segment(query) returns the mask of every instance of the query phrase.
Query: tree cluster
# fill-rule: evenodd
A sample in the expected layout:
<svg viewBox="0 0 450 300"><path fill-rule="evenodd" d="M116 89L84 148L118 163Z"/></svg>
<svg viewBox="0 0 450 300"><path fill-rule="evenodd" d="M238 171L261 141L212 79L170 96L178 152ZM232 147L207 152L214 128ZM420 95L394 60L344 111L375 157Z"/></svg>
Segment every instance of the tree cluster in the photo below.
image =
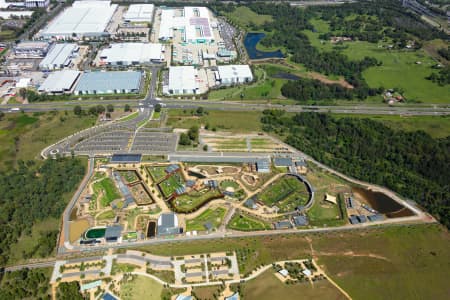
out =
<svg viewBox="0 0 450 300"><path fill-rule="evenodd" d="M9 258L11 247L22 234L31 234L31 230L34 224L49 217L59 218L64 210L67 203L66 195L74 191L84 175L85 168L79 159L63 159L47 160L41 164L37 164L33 161L24 162L18 161L18 168L9 172L0 173L0 219L0 265L5 265ZM52 252L56 243L57 232L51 230L49 231L41 232L41 236L36 247L32 249L30 253L22 253L22 256L27 257L35 255L46 256Z"/></svg>
<svg viewBox="0 0 450 300"><path fill-rule="evenodd" d="M446 67L442 69L437 73L433 73L427 77L426 78L431 81L438 84L438 85L443 86L450 84L450 66L446 66Z"/></svg>
<svg viewBox="0 0 450 300"><path fill-rule="evenodd" d="M189 145L194 144L195 146L198 142L199 134L199 127L194 125L189 129L187 133L182 133L180 134L179 143L181 145Z"/></svg>
<svg viewBox="0 0 450 300"><path fill-rule="evenodd" d="M300 113L288 118L282 111L265 110L261 120L265 131L273 132L286 137L285 142L307 153L319 161L356 178L387 187L415 201L437 217L445 226L450 227L450 212L448 208L450 204L450 136L442 139L434 139L422 131L407 132L392 129L379 122L368 119L352 118L346 118L336 119L327 114L307 113Z"/></svg>
<svg viewBox="0 0 450 300"><path fill-rule="evenodd" d="M87 299L80 292L80 287L79 282L75 281L73 282L63 282L58 285L56 294L56 298L60 300L82 300Z"/></svg>
<svg viewBox="0 0 450 300"><path fill-rule="evenodd" d="M325 84L318 80L312 79L301 78L295 81L290 81L284 84L281 89L282 95L286 97L301 101L316 100L339 99L345 99L350 100L354 98L354 96L360 97L359 93L361 89L352 89L346 88L338 84ZM368 95L372 96L383 92L383 88L379 89L368 89Z"/></svg>

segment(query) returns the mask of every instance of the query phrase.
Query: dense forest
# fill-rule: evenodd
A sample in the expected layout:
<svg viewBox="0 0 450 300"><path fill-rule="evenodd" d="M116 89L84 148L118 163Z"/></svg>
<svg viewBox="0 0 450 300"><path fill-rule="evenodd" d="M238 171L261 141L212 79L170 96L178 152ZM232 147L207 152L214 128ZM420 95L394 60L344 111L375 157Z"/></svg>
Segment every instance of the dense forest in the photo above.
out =
<svg viewBox="0 0 450 300"><path fill-rule="evenodd" d="M51 299L49 291L50 286L49 283L49 276L45 269L25 269L17 271L11 272L6 272L0 280L0 299L6 299L10 300L15 299Z"/></svg>
<svg viewBox="0 0 450 300"><path fill-rule="evenodd" d="M38 164L34 161L19 161L17 169L0 174L0 265L5 265L9 258L10 248L22 234L30 234L34 224L49 217L59 218L67 204L65 199L78 185L85 173L85 167L79 159L72 158L60 159L54 160L50 159ZM36 254L42 257L51 254L55 246L57 233L54 229L42 233L38 245L28 253L21 253L26 258Z"/></svg>
<svg viewBox="0 0 450 300"><path fill-rule="evenodd" d="M385 186L415 201L439 218L442 223L450 228L450 136L443 139L434 139L422 131L406 132L392 129L379 122L368 119L350 118L337 119L327 114L309 113L299 113L292 117L286 116L283 111L265 110L262 118L263 130L284 136L287 143L308 154L320 161L344 173L365 181Z"/></svg>
<svg viewBox="0 0 450 300"><path fill-rule="evenodd" d="M283 85L281 89L282 95L286 97L301 101L307 101L311 99L318 100L336 99L337 98L341 99L345 99L352 100L355 96L360 97L364 95L359 95L360 89L349 89L342 86L338 84L325 84L318 80L305 78L301 78L295 81L290 81ZM369 93L370 96L383 92L383 88L377 91L370 88Z"/></svg>

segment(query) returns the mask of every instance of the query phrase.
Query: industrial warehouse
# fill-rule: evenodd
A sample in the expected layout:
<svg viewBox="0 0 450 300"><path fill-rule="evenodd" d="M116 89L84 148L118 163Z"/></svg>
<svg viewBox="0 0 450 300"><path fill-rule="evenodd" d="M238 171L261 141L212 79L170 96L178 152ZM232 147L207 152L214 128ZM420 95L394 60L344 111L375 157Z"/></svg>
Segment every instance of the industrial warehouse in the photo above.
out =
<svg viewBox="0 0 450 300"><path fill-rule="evenodd" d="M39 65L40 70L54 70L61 69L70 65L72 61L72 59L76 54L80 48L76 44L72 43L68 43L64 44L55 44L47 54L45 58L43 59Z"/></svg>
<svg viewBox="0 0 450 300"><path fill-rule="evenodd" d="M58 71L51 73L41 86L39 86L38 91L42 93L55 94L71 93L76 82L79 78L81 74L81 71L69 70L61 70L63 71Z"/></svg>
<svg viewBox="0 0 450 300"><path fill-rule="evenodd" d="M112 5L110 1L89 1L76 1L52 21L37 35L41 38L46 39L57 38L55 39L92 38L97 38L107 36L110 34L106 31L107 26L118 7L117 3Z"/></svg>
<svg viewBox="0 0 450 300"><path fill-rule="evenodd" d="M123 18L125 22L134 23L138 23L142 22L151 23L153 19L154 11L154 5L152 4L133 4L129 6L129 7Z"/></svg>
<svg viewBox="0 0 450 300"><path fill-rule="evenodd" d="M114 94L139 93L141 87L142 77L142 72L134 71L114 71L110 72L87 72L82 75L74 91L75 95L90 94Z"/></svg>
<svg viewBox="0 0 450 300"><path fill-rule="evenodd" d="M145 43L115 43L102 50L99 56L97 63L100 66L104 65L113 66L126 66L148 64L165 62L165 46L161 44Z"/></svg>

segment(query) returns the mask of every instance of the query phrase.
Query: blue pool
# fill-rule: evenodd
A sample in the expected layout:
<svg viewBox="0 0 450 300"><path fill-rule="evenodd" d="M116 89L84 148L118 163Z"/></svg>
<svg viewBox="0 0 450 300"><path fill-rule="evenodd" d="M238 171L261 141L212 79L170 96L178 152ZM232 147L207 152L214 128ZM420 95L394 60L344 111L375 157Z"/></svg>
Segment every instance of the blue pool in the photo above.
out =
<svg viewBox="0 0 450 300"><path fill-rule="evenodd" d="M257 59L278 58L284 58L283 54L282 54L281 50L274 51L270 52L268 52L257 50L256 46L259 41L266 36L265 35L264 33L248 33L245 38L244 41L244 45L246 49L250 59Z"/></svg>

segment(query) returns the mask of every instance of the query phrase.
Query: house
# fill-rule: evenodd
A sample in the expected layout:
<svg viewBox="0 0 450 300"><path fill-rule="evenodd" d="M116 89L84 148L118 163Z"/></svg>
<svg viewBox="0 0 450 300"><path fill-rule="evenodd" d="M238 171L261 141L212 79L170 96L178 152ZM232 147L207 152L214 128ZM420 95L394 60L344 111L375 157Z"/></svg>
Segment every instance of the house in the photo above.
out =
<svg viewBox="0 0 450 300"><path fill-rule="evenodd" d="M249 198L249 199L245 201L244 205L248 208L256 210L257 208L258 210L258 207L256 203L254 198Z"/></svg>
<svg viewBox="0 0 450 300"><path fill-rule="evenodd" d="M349 222L354 225L354 224L358 224L360 223L357 217L358 216L352 215L349 217Z"/></svg>
<svg viewBox="0 0 450 300"><path fill-rule="evenodd" d="M270 162L266 159L261 159L256 161L256 166L257 172L262 173L270 173Z"/></svg>
<svg viewBox="0 0 450 300"><path fill-rule="evenodd" d="M369 221L373 222L377 221L381 221L384 220L384 216L380 214L373 214L375 215L370 215L367 217Z"/></svg>
<svg viewBox="0 0 450 300"><path fill-rule="evenodd" d="M302 272L304 275L309 277L312 276L312 272L308 269L304 269Z"/></svg>
<svg viewBox="0 0 450 300"><path fill-rule="evenodd" d="M295 225L296 226L306 226L308 224L308 220L306 216L302 215L297 215L299 216L295 216L292 218Z"/></svg>
<svg viewBox="0 0 450 300"><path fill-rule="evenodd" d="M287 277L289 274L288 270L284 269L282 269L277 272L284 277Z"/></svg>
<svg viewBox="0 0 450 300"><path fill-rule="evenodd" d="M357 218L359 222L359 223L363 223L367 222L367 219L365 215L360 215L358 216L357 217Z"/></svg>
<svg viewBox="0 0 450 300"><path fill-rule="evenodd" d="M275 229L279 230L280 229L289 229L293 227L290 221L288 220L281 220L283 221L279 221L275 223L274 222Z"/></svg>
<svg viewBox="0 0 450 300"><path fill-rule="evenodd" d="M157 226L157 234L158 236L171 235L178 234L180 233L180 229L178 223L178 217L173 213L162 213L158 219Z"/></svg>
<svg viewBox="0 0 450 300"><path fill-rule="evenodd" d="M210 222L205 222L207 223L203 223L205 224L203 225L205 229L209 232L212 231L212 230L214 227L212 223Z"/></svg>

